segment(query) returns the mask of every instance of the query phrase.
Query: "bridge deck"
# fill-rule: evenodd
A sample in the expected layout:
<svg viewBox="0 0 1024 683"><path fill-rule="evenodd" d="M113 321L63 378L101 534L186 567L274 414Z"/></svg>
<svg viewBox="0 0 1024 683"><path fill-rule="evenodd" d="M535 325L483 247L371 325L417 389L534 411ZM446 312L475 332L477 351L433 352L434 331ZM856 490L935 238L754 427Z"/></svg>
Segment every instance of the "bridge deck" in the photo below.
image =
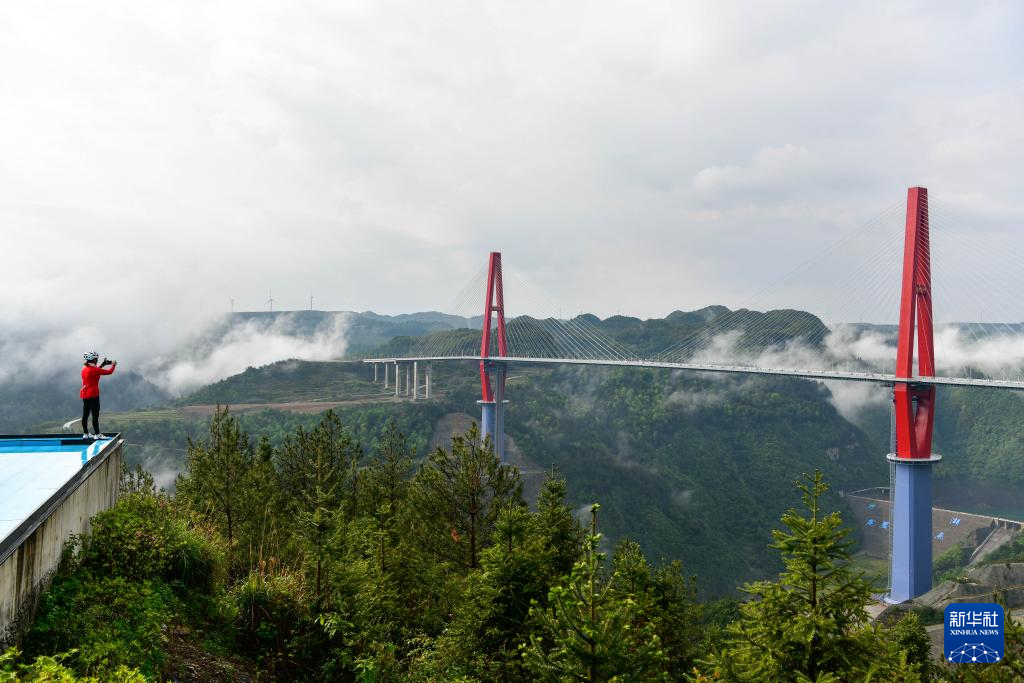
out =
<svg viewBox="0 0 1024 683"><path fill-rule="evenodd" d="M779 368L763 368L751 366L668 362L649 360L619 360L559 358L512 357L498 358L492 357L485 360L517 364L555 364L620 367L636 367L705 372L800 377L809 379L869 382L889 385L899 383L931 385L967 386L1006 389L1024 390L1024 381L1002 380L982 378L926 377L901 378L892 374L859 372L840 370L834 371ZM402 363L436 361L480 361L485 359L479 356L424 356L420 357L389 357L364 359L363 363Z"/></svg>

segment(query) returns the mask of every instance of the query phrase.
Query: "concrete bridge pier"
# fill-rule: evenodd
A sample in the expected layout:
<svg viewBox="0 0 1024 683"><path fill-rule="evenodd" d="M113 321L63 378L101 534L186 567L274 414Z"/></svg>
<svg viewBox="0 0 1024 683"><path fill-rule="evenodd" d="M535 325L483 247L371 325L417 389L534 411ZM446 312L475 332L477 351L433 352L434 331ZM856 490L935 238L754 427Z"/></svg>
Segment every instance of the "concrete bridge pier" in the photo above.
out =
<svg viewBox="0 0 1024 683"><path fill-rule="evenodd" d="M411 395L412 401L416 401L418 399L419 389L418 362L414 361L412 365L412 393Z"/></svg>
<svg viewBox="0 0 1024 683"><path fill-rule="evenodd" d="M425 368L425 399L430 399L431 395L431 383L432 365L430 361L427 361Z"/></svg>
<svg viewBox="0 0 1024 683"><path fill-rule="evenodd" d="M384 388L387 389L389 388L389 364L384 362Z"/></svg>
<svg viewBox="0 0 1024 683"><path fill-rule="evenodd" d="M899 603L909 600L930 590L932 585L932 466L941 459L941 455L932 455L927 458L908 458L890 454L886 458L894 464L895 476L891 507L892 525L891 589L888 601Z"/></svg>
<svg viewBox="0 0 1024 683"><path fill-rule="evenodd" d="M412 369L408 363L405 367L405 395L410 397L411 393L411 381L412 377L411 373Z"/></svg>
<svg viewBox="0 0 1024 683"><path fill-rule="evenodd" d="M483 400L477 401L481 408L481 431L480 436L482 441L490 436L495 454L502 463L506 463L504 421L505 408L508 402L504 397L505 391L506 370L504 364L497 364L494 369L495 377L495 383L494 400L489 401Z"/></svg>
<svg viewBox="0 0 1024 683"><path fill-rule="evenodd" d="M401 378L401 368L400 364L396 362L395 365L395 396L400 398Z"/></svg>
<svg viewBox="0 0 1024 683"><path fill-rule="evenodd" d="M377 363L373 363L373 382L376 383L378 382L378 365Z"/></svg>

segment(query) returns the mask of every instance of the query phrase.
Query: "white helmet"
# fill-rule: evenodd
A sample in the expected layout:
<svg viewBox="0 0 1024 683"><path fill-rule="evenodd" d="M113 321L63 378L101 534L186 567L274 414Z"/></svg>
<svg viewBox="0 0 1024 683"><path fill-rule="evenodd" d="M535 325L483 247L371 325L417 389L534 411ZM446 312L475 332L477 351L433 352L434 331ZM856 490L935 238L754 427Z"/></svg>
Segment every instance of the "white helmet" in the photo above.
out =
<svg viewBox="0 0 1024 683"><path fill-rule="evenodd" d="M99 357L98 353L94 351L91 351L84 354L83 357L86 362L92 362L97 361Z"/></svg>

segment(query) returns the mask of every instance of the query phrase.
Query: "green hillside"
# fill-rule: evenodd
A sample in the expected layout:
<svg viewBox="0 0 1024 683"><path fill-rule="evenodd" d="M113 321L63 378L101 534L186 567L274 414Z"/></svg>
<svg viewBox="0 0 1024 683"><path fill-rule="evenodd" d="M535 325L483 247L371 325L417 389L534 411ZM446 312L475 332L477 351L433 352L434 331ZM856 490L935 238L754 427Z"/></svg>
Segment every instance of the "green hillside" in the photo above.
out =
<svg viewBox="0 0 1024 683"><path fill-rule="evenodd" d="M576 509L598 500L604 505L605 530L612 543L623 537L635 538L652 558L681 558L701 579L701 590L710 594L732 591L739 581L766 575L777 568L764 540L782 511L796 502L792 481L801 472L822 468L838 490L878 484L886 478L884 461L861 431L838 416L821 385L793 379L740 381L699 375L674 375L670 372L571 368L515 371L509 389L508 433L530 459L544 468L556 467L568 480L568 500ZM308 399L314 395L344 399L343 387L384 390L368 381L366 366L302 363L252 369L199 391L184 402L250 403ZM452 367L436 365L435 384L445 397L429 402L339 406L335 411L369 451L378 430L391 417L411 436L421 458L436 420L448 412L478 413L478 379L471 364ZM110 424L129 433L129 457L153 468L173 469L181 461L185 436L203 432L205 421L185 418L145 423L141 413L109 417ZM317 415L268 410L240 415L241 422L253 435L267 435L276 445L295 427L314 425ZM829 504L842 507L837 496Z"/></svg>
<svg viewBox="0 0 1024 683"><path fill-rule="evenodd" d="M506 429L522 450L543 467L554 467L569 480L569 500L578 507L594 501L602 502L606 531L613 542L622 537L635 538L652 558L680 558L699 576L701 589L712 594L731 591L740 581L766 575L776 567L763 539L780 513L797 502L791 482L799 473L821 469L839 491L874 485L888 476L881 452L860 430L842 418L829 403L827 391L815 383L789 379L740 381L657 371L564 369L547 374L528 375L510 389ZM452 395L452 407L469 409L466 404L476 398L471 386L464 395ZM832 507L842 507L838 497L829 499Z"/></svg>
<svg viewBox="0 0 1024 683"><path fill-rule="evenodd" d="M701 578L701 590L711 595L732 591L739 581L767 575L776 568L764 540L773 522L795 501L791 482L799 473L821 468L837 491L887 484L888 418L885 404L864 409L854 425L835 410L828 390L818 383L786 378L736 378L655 370L539 367L513 368L506 430L527 458L542 468L556 468L568 478L568 501L577 509L597 500L605 506L604 523L609 539L635 538L652 558L682 558ZM240 421L253 436L265 436L276 446L293 430L315 424L318 403L330 404L368 452L387 419L394 418L423 458L438 419L453 412L478 416L479 379L474 362L433 364L434 400L426 402L399 401L372 379L372 369L360 362L318 363L290 360L251 369L202 388L162 408L116 413L125 402L116 384L109 384L105 428L128 434L128 458L156 472L160 481L170 486L184 458L186 440L204 432L209 416L199 406L257 404L296 406L295 410L266 409L240 414ZM1012 509L1012 485L1024 483L1024 461L1018 456L1024 437L1024 400L1007 392L941 390L935 442L946 459L937 470L936 499L948 493L942 482L954 482L957 495L979 487L960 482L992 482L978 500L954 499L978 509ZM793 317L779 312L760 313L712 307L698 311L674 313L662 320L580 317L638 353L708 329L780 326ZM466 328L428 331L428 344L457 341L471 354L477 333ZM398 336L366 354L401 354L425 342L422 336ZM820 331L820 321L809 314L779 334L793 338L809 330ZM401 324L442 326L459 322L428 316L424 321L412 317ZM833 494L828 504L842 510L842 501Z"/></svg>
<svg viewBox="0 0 1024 683"><path fill-rule="evenodd" d="M257 369L252 367L241 373L204 387L180 399L179 405L199 405L245 403L270 403L345 400L380 395L380 389L372 383L372 370L364 364L357 362L324 363L286 360Z"/></svg>

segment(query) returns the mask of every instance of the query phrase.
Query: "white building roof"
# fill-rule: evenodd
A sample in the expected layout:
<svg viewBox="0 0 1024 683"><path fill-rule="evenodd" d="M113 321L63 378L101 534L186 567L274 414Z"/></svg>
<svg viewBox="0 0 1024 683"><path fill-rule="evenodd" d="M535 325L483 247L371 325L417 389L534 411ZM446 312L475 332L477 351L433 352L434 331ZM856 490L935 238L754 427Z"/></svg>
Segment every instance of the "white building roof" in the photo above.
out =
<svg viewBox="0 0 1024 683"><path fill-rule="evenodd" d="M80 471L82 467L106 445L112 442L108 439L95 441L55 436L43 437L0 437L0 544Z"/></svg>

